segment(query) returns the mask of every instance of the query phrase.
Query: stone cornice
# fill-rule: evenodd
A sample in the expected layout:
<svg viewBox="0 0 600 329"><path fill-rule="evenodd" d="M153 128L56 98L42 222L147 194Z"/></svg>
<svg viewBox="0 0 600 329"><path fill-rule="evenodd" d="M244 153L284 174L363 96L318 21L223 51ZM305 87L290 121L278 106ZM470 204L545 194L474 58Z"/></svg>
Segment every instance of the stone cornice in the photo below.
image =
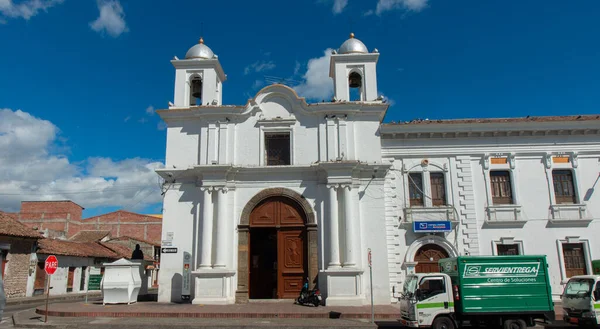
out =
<svg viewBox="0 0 600 329"><path fill-rule="evenodd" d="M390 124L383 124L380 129L382 138L387 139L429 139L436 138L440 139L451 138L474 138L497 137L529 137L552 136L589 135L595 135L600 134L600 120L590 120L586 121L565 121L531 122L491 123L439 124L402 124L398 125Z"/></svg>
<svg viewBox="0 0 600 329"><path fill-rule="evenodd" d="M321 176L327 184L348 184L354 182L358 179L369 177L375 179L383 179L387 171L391 165L390 163L368 163L356 161L336 161L332 162L318 162L308 165L272 166L245 166L223 165L211 165L191 166L187 168L164 168L156 170L157 174L163 178L167 183L193 183L198 186L211 187L216 187L225 186L228 188L234 188L229 183L235 180L235 176L242 174L308 174L312 173Z"/></svg>

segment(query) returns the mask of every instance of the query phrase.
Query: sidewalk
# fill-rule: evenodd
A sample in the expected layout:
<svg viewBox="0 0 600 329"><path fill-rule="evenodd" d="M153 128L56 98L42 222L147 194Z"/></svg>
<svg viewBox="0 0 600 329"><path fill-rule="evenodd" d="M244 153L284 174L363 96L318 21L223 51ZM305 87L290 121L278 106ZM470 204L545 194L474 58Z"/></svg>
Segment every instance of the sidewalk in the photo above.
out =
<svg viewBox="0 0 600 329"><path fill-rule="evenodd" d="M48 323L43 323L45 311L43 306L14 314L12 319L16 328L83 328L87 329L104 328L142 328L147 329L171 327L224 328L232 329L243 328L262 328L309 329L329 327L338 328L399 328L399 305L385 305L375 306L375 324L370 323L371 313L370 305L355 307L330 307L326 306L312 307L297 305L287 301L225 305L200 305L161 303L148 301L131 304L102 305L101 301L57 303L49 306L48 315ZM562 320L562 307L556 305L556 320ZM558 321L549 327L563 327L562 321Z"/></svg>
<svg viewBox="0 0 600 329"><path fill-rule="evenodd" d="M233 329L249 329L266 328L273 329L277 328L296 329L337 328L366 329L374 329L378 328L377 324L372 324L366 319L289 319L251 318L226 319L220 318L152 318L126 317L116 318L98 317L94 318L86 317L48 317L48 323L44 323L44 316L35 313L33 309L13 315L14 327L19 328L63 328L73 329L77 328L88 329L119 329L123 328L146 329L172 328ZM394 320L385 320L387 328L399 328L399 323Z"/></svg>
<svg viewBox="0 0 600 329"><path fill-rule="evenodd" d="M332 307L324 306L317 307L297 305L291 300L283 302L235 304L231 305L202 305L147 302L139 302L129 305L124 304L112 305L104 305L99 301L91 302L87 304L80 302L64 303L49 305L48 315L55 317L121 317L166 318L226 318L230 319L253 318L297 319L301 318L322 319L371 319L371 305L353 307L349 306ZM397 319L399 315L399 306L393 305L379 305L374 307L376 319ZM36 308L36 312L41 315L45 315L44 306Z"/></svg>
<svg viewBox="0 0 600 329"><path fill-rule="evenodd" d="M37 295L39 296L12 298L8 298L6 302L6 306L21 305L37 304L41 303L45 303L46 295ZM49 303L60 301L66 301L73 300L71 301L80 300L85 300L85 293L72 293L68 294L54 296L48 296ZM97 299L101 297L101 292L88 292L88 300L93 300Z"/></svg>

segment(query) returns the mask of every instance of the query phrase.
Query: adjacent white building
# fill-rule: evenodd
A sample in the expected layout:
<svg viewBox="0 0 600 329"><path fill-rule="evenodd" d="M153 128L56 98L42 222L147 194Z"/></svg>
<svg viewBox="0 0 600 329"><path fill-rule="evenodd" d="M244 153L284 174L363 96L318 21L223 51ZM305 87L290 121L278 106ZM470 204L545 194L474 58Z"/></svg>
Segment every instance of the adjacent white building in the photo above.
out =
<svg viewBox="0 0 600 329"><path fill-rule="evenodd" d="M175 98L169 109L157 111L167 124L166 168L157 171L165 179L159 302L186 300L203 304L227 304L255 299L296 298L305 279L320 288L328 305L362 305L370 302L369 260L372 260L374 303L391 304L407 272L435 270L438 258L469 254L547 254L552 275L553 293L558 296L568 275L591 272L591 259L600 256L592 235L598 231L599 197L594 191L600 170L599 116L547 117L512 119L428 121L382 124L388 106L377 93L377 63L379 55L351 35L332 56L329 74L334 84L334 99L310 105L287 86L276 84L263 88L243 106L222 105L223 82L227 80L218 58L202 40L188 51L185 58L171 61L175 68Z"/></svg>

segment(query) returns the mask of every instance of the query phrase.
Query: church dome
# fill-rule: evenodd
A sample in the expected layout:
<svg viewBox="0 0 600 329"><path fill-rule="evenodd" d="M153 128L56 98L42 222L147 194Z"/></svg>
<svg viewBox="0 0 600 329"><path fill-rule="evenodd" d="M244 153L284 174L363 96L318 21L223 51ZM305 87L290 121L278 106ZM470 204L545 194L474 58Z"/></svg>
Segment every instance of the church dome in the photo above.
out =
<svg viewBox="0 0 600 329"><path fill-rule="evenodd" d="M357 53L368 53L368 50L364 43L354 37L354 33L350 33L350 38L343 43L340 47L338 51L338 53L342 54Z"/></svg>
<svg viewBox="0 0 600 329"><path fill-rule="evenodd" d="M205 45L203 40L204 39L200 38L199 43L190 48L187 52L185 58L188 59L211 59L215 56L213 52L209 47Z"/></svg>

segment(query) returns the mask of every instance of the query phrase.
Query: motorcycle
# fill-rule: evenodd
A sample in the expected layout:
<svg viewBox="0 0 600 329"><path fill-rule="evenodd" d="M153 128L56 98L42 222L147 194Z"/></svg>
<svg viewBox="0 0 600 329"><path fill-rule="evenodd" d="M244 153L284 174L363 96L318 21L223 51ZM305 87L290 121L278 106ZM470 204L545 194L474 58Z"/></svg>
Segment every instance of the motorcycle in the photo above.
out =
<svg viewBox="0 0 600 329"><path fill-rule="evenodd" d="M322 301L322 297L320 293L319 289L309 290L308 285L308 277L303 286L299 296L296 300L296 303L302 305L313 305L318 308Z"/></svg>

